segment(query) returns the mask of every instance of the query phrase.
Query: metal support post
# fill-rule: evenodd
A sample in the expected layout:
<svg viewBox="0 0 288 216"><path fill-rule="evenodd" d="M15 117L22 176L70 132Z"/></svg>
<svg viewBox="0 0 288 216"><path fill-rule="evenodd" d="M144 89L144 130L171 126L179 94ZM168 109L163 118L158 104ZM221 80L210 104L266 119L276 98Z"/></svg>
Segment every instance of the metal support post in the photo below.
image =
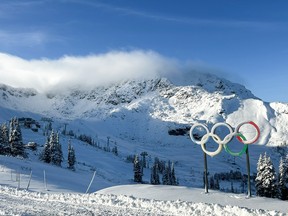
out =
<svg viewBox="0 0 288 216"><path fill-rule="evenodd" d="M248 177L247 182L247 191L248 189L247 193L247 197L249 197L250 199L251 195L251 187L250 172L250 164L249 155L248 146L246 152L246 156L247 172L247 179Z"/></svg>
<svg viewBox="0 0 288 216"><path fill-rule="evenodd" d="M207 155L204 151L204 174L205 188L205 193L208 193L208 175L207 160ZM206 147L205 145L204 143L204 147Z"/></svg>

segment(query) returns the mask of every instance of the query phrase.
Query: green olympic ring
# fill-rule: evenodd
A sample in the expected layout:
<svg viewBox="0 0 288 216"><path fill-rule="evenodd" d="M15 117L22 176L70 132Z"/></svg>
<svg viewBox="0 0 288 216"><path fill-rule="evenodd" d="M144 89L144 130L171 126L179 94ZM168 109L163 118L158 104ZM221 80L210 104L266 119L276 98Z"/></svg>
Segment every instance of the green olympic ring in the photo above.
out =
<svg viewBox="0 0 288 216"><path fill-rule="evenodd" d="M233 156L240 156L246 152L248 147L248 144L244 144L244 146L240 152L233 152L229 149L228 144L229 143L223 145L223 146L226 152ZM242 141L246 141L246 139L244 135L240 133L236 134L238 141L241 137Z"/></svg>

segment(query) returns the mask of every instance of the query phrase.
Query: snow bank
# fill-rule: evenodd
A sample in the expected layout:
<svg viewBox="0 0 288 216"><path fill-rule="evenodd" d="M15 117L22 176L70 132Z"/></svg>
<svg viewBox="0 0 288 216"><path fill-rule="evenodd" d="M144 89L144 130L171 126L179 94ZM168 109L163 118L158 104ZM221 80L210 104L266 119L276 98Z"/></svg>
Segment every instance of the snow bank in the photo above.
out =
<svg viewBox="0 0 288 216"><path fill-rule="evenodd" d="M166 201L180 201L196 203L205 203L210 206L210 205L231 206L239 206L239 208L246 208L255 211L273 211L288 212L288 207L287 202L279 200L260 197L254 197L248 198L243 194L239 194L225 193L217 191L209 190L209 194L205 194L204 189L193 188L177 186L151 185L121 185L123 186L118 186L110 187L99 191L96 193L107 194L125 195L146 199L152 199Z"/></svg>
<svg viewBox="0 0 288 216"><path fill-rule="evenodd" d="M197 203L179 200L160 200L137 198L132 196L105 194L100 193L88 194L50 194L30 192L2 186L0 188L0 197L2 202L0 204L0 214L5 215L96 215L178 215L217 215L221 216L226 215L232 216L247 215L247 216L254 215L284 215L286 214L275 211L251 209L236 206L206 203ZM135 191L138 186L134 186ZM131 188L128 189L131 193ZM122 191L125 187L121 189Z"/></svg>

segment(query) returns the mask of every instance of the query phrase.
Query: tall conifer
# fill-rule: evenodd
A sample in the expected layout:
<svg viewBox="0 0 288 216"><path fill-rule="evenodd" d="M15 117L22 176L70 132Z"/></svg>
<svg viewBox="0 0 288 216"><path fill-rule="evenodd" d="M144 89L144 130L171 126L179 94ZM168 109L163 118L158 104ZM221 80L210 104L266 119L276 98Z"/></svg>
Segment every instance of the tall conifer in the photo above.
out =
<svg viewBox="0 0 288 216"><path fill-rule="evenodd" d="M68 146L68 168L72 170L75 170L75 164L76 160L75 151L72 145L71 146L71 142L69 139Z"/></svg>
<svg viewBox="0 0 288 216"><path fill-rule="evenodd" d="M279 166L278 183L278 198L284 200L288 200L288 155L284 158L281 157Z"/></svg>
<svg viewBox="0 0 288 216"><path fill-rule="evenodd" d="M155 161L151 169L151 174L150 183L154 185L159 185L160 183L159 172L158 167L158 163Z"/></svg>
<svg viewBox="0 0 288 216"><path fill-rule="evenodd" d="M257 168L256 187L256 191L257 195L261 196L270 197L276 197L277 193L277 183L276 174L274 166L270 157L268 157L266 153L265 153L263 157L259 157L258 165Z"/></svg>
<svg viewBox="0 0 288 216"><path fill-rule="evenodd" d="M143 175L141 166L138 155L135 155L134 162L134 181L140 183L142 182L142 177Z"/></svg>
<svg viewBox="0 0 288 216"><path fill-rule="evenodd" d="M11 119L10 123L9 140L11 155L14 156L20 156L24 157L25 155L23 142L22 138L22 134L21 129L19 125L18 119L16 117L12 119Z"/></svg>

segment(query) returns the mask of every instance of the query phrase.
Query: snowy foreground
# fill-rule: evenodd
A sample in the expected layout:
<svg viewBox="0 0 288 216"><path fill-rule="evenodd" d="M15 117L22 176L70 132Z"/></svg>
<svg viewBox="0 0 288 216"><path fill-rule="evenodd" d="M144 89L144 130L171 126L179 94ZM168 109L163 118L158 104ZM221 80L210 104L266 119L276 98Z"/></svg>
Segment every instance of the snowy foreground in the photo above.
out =
<svg viewBox="0 0 288 216"><path fill-rule="evenodd" d="M255 197L248 199L243 195L238 195L213 191L206 195L202 189L180 187L141 185L127 185L125 186L118 186L109 188L90 194L62 193L49 193L31 192L23 190L18 190L12 187L0 186L0 215L198 215L216 215L226 216L238 215L285 215L288 210L288 203L280 200Z"/></svg>

